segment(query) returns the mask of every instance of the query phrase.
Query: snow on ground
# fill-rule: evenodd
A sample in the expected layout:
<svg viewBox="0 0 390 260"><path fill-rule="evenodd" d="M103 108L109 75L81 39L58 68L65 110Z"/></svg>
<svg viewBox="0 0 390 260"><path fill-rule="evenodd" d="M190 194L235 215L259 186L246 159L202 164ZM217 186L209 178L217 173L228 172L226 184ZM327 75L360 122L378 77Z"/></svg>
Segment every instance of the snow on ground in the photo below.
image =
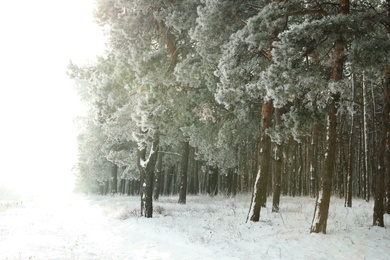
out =
<svg viewBox="0 0 390 260"><path fill-rule="evenodd" d="M159 201L154 203L154 218L148 219L139 217L139 197L115 196L95 196L85 197L71 195L64 197L46 198L15 204L13 208L0 210L0 259L162 259L295 259L390 259L390 229L371 226L373 204L356 199L352 208L344 208L342 199L332 198L328 226L328 235L308 233L313 214L314 199L305 197L281 197L281 213L271 213L269 208L261 210L261 221L257 223L245 222L249 206L249 195L239 195L234 198L199 196L188 196L186 205L177 204L178 197L162 197ZM386 215L386 226L390 226L390 217Z"/></svg>

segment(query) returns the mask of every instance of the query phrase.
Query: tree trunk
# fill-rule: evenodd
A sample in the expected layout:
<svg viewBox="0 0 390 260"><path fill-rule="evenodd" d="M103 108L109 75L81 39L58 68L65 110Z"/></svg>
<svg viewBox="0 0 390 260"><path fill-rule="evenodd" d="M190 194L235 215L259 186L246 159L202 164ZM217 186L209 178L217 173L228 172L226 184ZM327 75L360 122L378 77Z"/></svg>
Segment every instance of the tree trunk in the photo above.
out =
<svg viewBox="0 0 390 260"><path fill-rule="evenodd" d="M155 179L154 194L154 200L156 201L159 199L161 187L162 171L162 159L163 155L162 153L158 153L157 158L157 166Z"/></svg>
<svg viewBox="0 0 390 260"><path fill-rule="evenodd" d="M198 194L199 192L200 183L199 178L199 163L195 158L196 151L197 150L193 149L192 155L191 157L193 161L193 173L194 179L193 177L194 183L194 187L193 194Z"/></svg>
<svg viewBox="0 0 390 260"><path fill-rule="evenodd" d="M384 198L385 193L384 189L385 173L385 165L384 167L385 161L385 149L386 149L382 144L380 153L378 159L378 166L375 175L375 195L373 215L373 225L376 226L384 227L384 216L383 218L384 212ZM382 139L384 144L385 143L387 142L387 134L386 129L383 124Z"/></svg>
<svg viewBox="0 0 390 260"><path fill-rule="evenodd" d="M353 184L353 176L354 168L355 160L354 162L355 156L354 157L355 145L355 125L354 108L353 111L351 115L351 126L349 144L349 160L348 164L349 164L348 168L347 181L346 203L345 203L347 207L352 207L352 203L353 187L352 182ZM352 104L354 104L355 100L355 79L353 74L352 76Z"/></svg>
<svg viewBox="0 0 390 260"><path fill-rule="evenodd" d="M120 182L120 194L123 195L125 194L126 190L126 181L125 179L121 179Z"/></svg>
<svg viewBox="0 0 390 260"><path fill-rule="evenodd" d="M219 173L218 172L218 168L214 167L210 167L208 171L208 186L207 191L209 195L213 197L214 196L218 194L218 177Z"/></svg>
<svg viewBox="0 0 390 260"><path fill-rule="evenodd" d="M335 162L337 150L337 130L336 132L337 124L337 109L338 96L331 98L330 104L328 109L327 130L327 146L325 156L325 163L321 178L321 184L319 188L319 195L318 193L316 204L314 216L311 228L311 232L319 233L320 232L326 234L327 221L328 215L331 192L332 178Z"/></svg>
<svg viewBox="0 0 390 260"><path fill-rule="evenodd" d="M388 180L389 179L390 167L390 67L388 64L386 67L386 79L385 84L382 91L383 109L382 114L382 139L379 156L378 157L378 166L375 175L375 196L373 216L373 225L376 226L384 227L384 217L383 217L385 210L384 206L385 190L384 181L385 183L385 174ZM388 18L390 19L390 0L387 1L388 7ZM387 205L386 210L389 210L389 200L387 200ZM390 33L390 27L389 30Z"/></svg>
<svg viewBox="0 0 390 260"><path fill-rule="evenodd" d="M111 169L111 173L112 183L111 192L112 194L116 194L118 190L118 167L117 165L112 163Z"/></svg>
<svg viewBox="0 0 390 260"><path fill-rule="evenodd" d="M281 190L281 186L282 164L282 159L283 155L282 144L276 144L275 161L274 182L273 201L272 212L279 212L279 207ZM276 127L280 126L281 124L281 112L279 108L275 108L274 115L275 113L275 123Z"/></svg>
<svg viewBox="0 0 390 260"><path fill-rule="evenodd" d="M190 146L188 141L186 141L182 143L183 150L181 158L181 172L180 176L179 193L179 199L178 203L181 204L186 204L187 184L188 164Z"/></svg>
<svg viewBox="0 0 390 260"><path fill-rule="evenodd" d="M249 148L248 141L245 141L244 145L241 148L242 151L240 152L241 172L242 170L241 177L241 186L242 192L248 192L249 190L249 159L247 155L248 155L249 151L248 152Z"/></svg>
<svg viewBox="0 0 390 260"><path fill-rule="evenodd" d="M299 144L298 142L297 157L298 164L297 171L297 176L298 192L298 196L302 196L303 192L303 154L302 149L303 151L303 145L301 141Z"/></svg>
<svg viewBox="0 0 390 260"><path fill-rule="evenodd" d="M312 198L316 197L317 193L317 187L318 173L317 175L318 169L318 150L319 145L318 136L319 127L318 124L314 124L313 129L312 144L311 142L312 148L312 152L310 168L310 193Z"/></svg>
<svg viewBox="0 0 390 260"><path fill-rule="evenodd" d="M293 149L291 170L290 179L290 194L293 198L294 197L296 196L297 178L297 161L298 147L298 143L294 140L292 141Z"/></svg>
<svg viewBox="0 0 390 260"><path fill-rule="evenodd" d="M384 123L383 127L385 128L386 136L386 141L381 144L385 147L384 158L384 163L386 183L386 198L387 196L386 205L386 213L390 215L390 64L387 64L386 69L386 75L385 84L383 92L383 104L384 108L383 111ZM390 38L390 0L387 0L387 33Z"/></svg>
<svg viewBox="0 0 390 260"><path fill-rule="evenodd" d="M151 218L153 214L153 191L154 171L157 159L158 152L159 146L159 141L158 136L153 143L148 158L146 158L146 148L140 149L138 153L138 167L140 171L141 189L140 193L141 197L141 215L147 218Z"/></svg>
<svg viewBox="0 0 390 260"><path fill-rule="evenodd" d="M109 180L107 180L105 181L104 190L104 195L107 195L109 191Z"/></svg>
<svg viewBox="0 0 390 260"><path fill-rule="evenodd" d="M165 180L164 185L164 193L165 195L169 195L172 194L172 181L175 170L175 166L173 163L166 172Z"/></svg>
<svg viewBox="0 0 390 260"><path fill-rule="evenodd" d="M390 215L390 65L387 65L386 74L386 84L383 90L383 122L382 126L383 130L383 136L382 149L384 150L384 154L379 156L383 156L384 172L387 185L386 189L387 189L386 195L387 199L386 203L386 213ZM388 0L388 4L389 12L390 14L390 0Z"/></svg>
<svg viewBox="0 0 390 260"><path fill-rule="evenodd" d="M248 218L250 214L250 221L258 222L260 218L260 213L261 207L265 207L266 201L267 190L267 186L271 157L271 140L265 131L269 128L271 119L273 104L272 106L272 101L263 101L262 111L261 128L262 130L260 143L259 160L260 165L259 166L255 182L250 210Z"/></svg>
<svg viewBox="0 0 390 260"><path fill-rule="evenodd" d="M369 173L368 161L369 157L368 152L368 139L367 118L367 111L366 107L367 107L366 95L365 76L363 71L362 80L362 104L363 108L362 115L362 139L363 161L363 198L368 202L370 197L369 180L369 176L368 171Z"/></svg>

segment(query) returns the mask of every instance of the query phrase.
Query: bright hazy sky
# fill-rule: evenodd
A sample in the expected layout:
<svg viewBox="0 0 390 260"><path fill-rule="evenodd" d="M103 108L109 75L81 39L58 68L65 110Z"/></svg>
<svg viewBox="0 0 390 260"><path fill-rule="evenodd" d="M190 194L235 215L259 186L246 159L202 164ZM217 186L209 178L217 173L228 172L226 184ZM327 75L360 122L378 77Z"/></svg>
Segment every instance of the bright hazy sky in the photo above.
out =
<svg viewBox="0 0 390 260"><path fill-rule="evenodd" d="M66 68L71 59L78 62L91 59L97 54L101 53L103 48L103 38L99 28L93 22L92 12L93 8L93 0L10 0L0 2L0 144L0 186L5 185L15 187L20 190L30 190L41 191L46 187L63 187L58 190L69 188L72 181L72 174L71 169L76 158L76 150L75 143L76 135L73 119L79 112L81 107L72 82L66 76Z"/></svg>

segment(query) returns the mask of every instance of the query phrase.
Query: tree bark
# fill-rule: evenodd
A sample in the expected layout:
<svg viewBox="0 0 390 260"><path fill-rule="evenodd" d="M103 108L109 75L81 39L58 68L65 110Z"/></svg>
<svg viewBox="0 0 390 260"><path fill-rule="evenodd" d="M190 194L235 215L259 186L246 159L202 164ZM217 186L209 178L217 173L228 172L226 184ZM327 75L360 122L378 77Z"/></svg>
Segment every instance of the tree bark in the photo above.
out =
<svg viewBox="0 0 390 260"><path fill-rule="evenodd" d="M173 178L176 168L176 167L173 163L166 172L165 180L164 185L164 194L167 195L173 194L172 193L172 182Z"/></svg>
<svg viewBox="0 0 390 260"><path fill-rule="evenodd" d="M279 212L279 207L281 190L281 186L282 164L282 159L283 155L282 144L276 144L276 148L275 157L276 155L275 162L274 180L273 201L272 212ZM275 108L274 114L275 116L275 124L277 127L281 125L281 112L279 108Z"/></svg>
<svg viewBox="0 0 390 260"><path fill-rule="evenodd" d="M368 161L368 139L367 118L367 110L366 108L367 104L366 97L365 76L363 71L362 80L362 97L361 97L363 109L362 114L362 139L363 161L363 198L368 202L370 197L369 182L369 177L368 170L369 172Z"/></svg>
<svg viewBox="0 0 390 260"><path fill-rule="evenodd" d="M311 228L311 232L317 233L321 232L326 234L327 223L330 200L332 184L332 177L334 169L335 162L337 150L337 130L336 132L337 124L338 96L336 96L331 98L330 104L328 109L327 130L327 144L325 156L325 163L321 178L321 183L319 189L319 195L318 193L316 204L314 216Z"/></svg>
<svg viewBox="0 0 390 260"><path fill-rule="evenodd" d="M194 187L193 194L198 194L199 192L200 183L199 178L199 160L198 162L195 158L196 151L194 148L192 152L191 158L193 162L193 174L194 178L193 179L194 183Z"/></svg>
<svg viewBox="0 0 390 260"><path fill-rule="evenodd" d="M271 140L265 131L269 128L271 119L273 105L272 101L263 101L262 111L261 128L262 130L260 143L259 160L260 165L259 165L252 196L252 200L250 210L250 221L258 222L260 218L260 213L261 207L265 207L266 202L267 190L267 186L271 157Z"/></svg>
<svg viewBox="0 0 390 260"><path fill-rule="evenodd" d="M182 148L183 150L181 158L181 171L180 175L179 192L179 198L178 203L181 204L186 204L187 184L188 166L189 154L190 146L188 141L184 141L186 142L182 142Z"/></svg>
<svg viewBox="0 0 390 260"><path fill-rule="evenodd" d="M146 149L145 147L139 150L138 155L138 167L140 171L140 175L141 185L140 189L141 201L141 215L147 218L151 218L153 215L153 191L154 171L156 163L159 146L159 140L157 136L152 145L148 158L146 158Z"/></svg>
<svg viewBox="0 0 390 260"><path fill-rule="evenodd" d="M375 175L375 195L373 217L373 225L376 226L384 227L384 217L383 217L385 210L384 205L385 191L385 187L384 185L386 177L389 181L390 167L390 67L388 64L386 67L386 80L382 92L383 107L382 116L382 139L379 156L378 157L378 166ZM389 190L387 190L387 200L386 211L389 211ZM388 7L388 19L390 19L390 0L387 1ZM389 32L390 34L390 27ZM389 23L390 26L390 20Z"/></svg>
<svg viewBox="0 0 390 260"><path fill-rule="evenodd" d="M386 184L386 198L387 196L386 205L386 213L390 215L390 64L386 64L386 75L385 84L383 92L384 108L383 112L384 120L384 126L386 133L386 142L381 144L384 145L385 151L384 156L385 178L387 179ZM390 38L390 0L387 0L387 33Z"/></svg>
<svg viewBox="0 0 390 260"><path fill-rule="evenodd" d="M317 188L317 182L318 178L317 174L318 170L318 155L319 145L318 136L319 126L316 122L313 127L313 132L312 141L311 146L312 144L312 152L310 170L310 189L311 197L316 197L318 189Z"/></svg>
<svg viewBox="0 0 390 260"><path fill-rule="evenodd" d="M353 176L355 160L354 152L355 150L355 123L354 110L351 116L351 125L349 143L349 157L347 179L346 183L347 181L346 189L347 187L346 196L346 203L345 203L347 207L352 207L352 203L353 187L352 182L353 184ZM353 74L352 76L352 104L354 104L355 100L355 79Z"/></svg>
<svg viewBox="0 0 390 260"><path fill-rule="evenodd" d="M104 195L107 195L109 191L109 180L107 180L105 181L104 190Z"/></svg>
<svg viewBox="0 0 390 260"><path fill-rule="evenodd" d="M376 226L384 227L384 198L385 193L384 189L385 173L385 155L386 151L385 150L386 148L383 144L380 149L381 150L378 159L378 166L375 175L375 197L374 201L373 220L373 225ZM388 140L387 139L387 133L386 129L383 124L382 139L385 144ZM384 120L385 122L385 117Z"/></svg>
<svg viewBox="0 0 390 260"><path fill-rule="evenodd" d="M385 179L387 179L387 185L386 190L387 188L386 196L387 198L386 203L386 213L390 215L390 65L387 65L386 72L386 84L383 90L383 122L382 126L383 130L383 135L382 150L384 151L383 157L384 171ZM389 12L390 14L390 0L388 0Z"/></svg>
<svg viewBox="0 0 390 260"><path fill-rule="evenodd" d="M157 166L155 179L154 192L154 200L156 201L159 199L161 187L162 171L162 159L163 155L162 153L158 153L157 158Z"/></svg>
<svg viewBox="0 0 390 260"><path fill-rule="evenodd" d="M116 194L118 190L118 166L116 164L112 163L111 168L111 173L112 183L111 192L112 194Z"/></svg>
<svg viewBox="0 0 390 260"><path fill-rule="evenodd" d="M209 167L208 173L207 188L207 193L212 197L218 194L218 173L219 175L218 168L216 167Z"/></svg>

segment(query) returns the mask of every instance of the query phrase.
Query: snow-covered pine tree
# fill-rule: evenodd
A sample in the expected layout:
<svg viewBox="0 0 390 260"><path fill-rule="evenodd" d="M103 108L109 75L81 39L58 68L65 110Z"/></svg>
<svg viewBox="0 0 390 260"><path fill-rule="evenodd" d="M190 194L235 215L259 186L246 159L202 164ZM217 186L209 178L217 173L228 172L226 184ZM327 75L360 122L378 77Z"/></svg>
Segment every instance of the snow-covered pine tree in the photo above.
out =
<svg viewBox="0 0 390 260"><path fill-rule="evenodd" d="M106 159L102 148L107 137L104 133L102 127L94 123L91 117L78 118L79 130L80 132L78 136L78 159L76 165L76 190L84 192L96 192L98 191L102 194L107 194L108 190L108 183L110 179L110 169L111 163Z"/></svg>
<svg viewBox="0 0 390 260"><path fill-rule="evenodd" d="M272 99L265 98L265 89L261 87L261 72L265 71L272 63L272 55L273 43L277 38L279 33L283 30L285 22L284 14L286 6L280 1L261 1L257 7L249 13L252 14L244 21L244 26L230 37L230 41L224 45L224 50L223 55L219 61L217 73L220 81L216 93L216 100L230 109L235 110L245 106L249 112L248 104L262 103L261 108L261 120L257 119L257 124L261 123L261 135L259 143L259 167L257 175L249 214L252 221L258 221L260 216L260 207L265 206L267 190L267 182L270 169L271 155L271 140L267 132L270 125L273 105Z"/></svg>
<svg viewBox="0 0 390 260"><path fill-rule="evenodd" d="M134 110L128 109L134 101L134 96L130 93L129 88L133 80L132 74L123 62L118 61L112 53L108 52L105 57L98 57L95 63L86 65L84 67L80 67L74 64L70 64L68 72L71 78L75 79L78 83L77 85L83 99L94 113L90 114L93 118L93 122L101 127L106 137L101 149L104 154L106 159L118 166L126 168L126 176L121 176L121 178L138 178L129 172L134 173L134 161L130 161L134 156L133 151L136 146L131 134L134 125L130 116Z"/></svg>
<svg viewBox="0 0 390 260"><path fill-rule="evenodd" d="M253 136L257 131L250 122L247 108L232 110L226 109L215 101L214 94L219 79L214 74L222 53L220 46L229 40L230 35L238 28L243 27L243 21L247 18L248 6L251 1L246 1L239 3L232 1L204 1L202 5L197 8L198 17L194 28L190 32L193 49L176 67L174 74L179 82L185 86L193 115L193 122L182 127L183 135L188 136L191 146L196 147L197 159L204 161L206 164L218 167L220 173L225 172L237 166L237 146L242 143L244 135ZM244 116L238 119L234 114L240 114ZM243 128L237 131L237 127ZM215 37L216 33L220 37Z"/></svg>
<svg viewBox="0 0 390 260"><path fill-rule="evenodd" d="M136 78L134 85L138 86L139 92L143 92L143 96L139 100L133 119L138 126L139 131L134 135L142 148L151 146L153 139L159 136L160 144L166 147L175 147L171 143L186 142L180 131L181 127L191 123L191 104L187 97L186 85L177 82L173 73L178 63L184 60L187 56L191 57L192 44L189 40L188 34L189 28L195 23L197 1L164 2L160 1L135 1L131 2L115 1L102 1L97 14L102 25L109 25L110 45L117 57L131 66ZM180 193L185 194L186 190ZM182 169L184 173L187 169ZM185 188L185 184L180 187Z"/></svg>
<svg viewBox="0 0 390 260"><path fill-rule="evenodd" d="M294 16L287 30L280 34L280 41L276 43L273 55L275 63L265 74L268 84L267 94L274 98L277 106L283 105L296 99L300 99L310 110L310 105L322 103L327 112L327 150L325 156L325 165L321 179L321 185L311 232L326 232L326 222L328 214L332 175L334 169L336 150L336 137L337 109L343 84L339 84L343 77L344 55L345 42L342 28L341 15L329 15L329 11L325 10L323 6L316 3L306 3L301 10L288 11L287 15ZM342 15L348 14L349 1L340 1L340 11ZM323 67L318 64L317 55L326 57L330 62ZM318 93L318 89L328 85L326 81L330 79L334 82L326 92ZM331 47L327 51L334 45L334 54L331 58L325 51L327 45ZM299 18L298 15L307 15L306 19ZM294 19L299 19L300 23L293 23ZM276 80L277 75L282 76Z"/></svg>
<svg viewBox="0 0 390 260"><path fill-rule="evenodd" d="M380 13L378 7L364 1L357 5L352 5L350 14L349 1L340 1L336 10L331 3L317 1L315 2L307 2L302 10L288 11L289 21L288 28L279 35L279 41L275 43L273 53L274 63L264 73L264 84L267 89L267 95L273 98L276 106L282 106L299 99L303 107L294 107L294 111L301 111L304 107L312 118L316 118L326 111L327 131L327 150L324 155L324 164L318 201L311 231L326 233L326 221L328 213L332 178L335 165L336 148L337 118L338 107L343 104L342 102L350 99L351 94L348 85L351 79L347 77L351 71L361 72L369 66L372 70L380 64L383 68L383 61L387 55L382 52L385 45L382 37L378 37L377 29L384 17L373 15ZM373 51L369 46L373 46L377 51ZM293 22L300 17L299 22ZM295 117L295 121L302 117Z"/></svg>

